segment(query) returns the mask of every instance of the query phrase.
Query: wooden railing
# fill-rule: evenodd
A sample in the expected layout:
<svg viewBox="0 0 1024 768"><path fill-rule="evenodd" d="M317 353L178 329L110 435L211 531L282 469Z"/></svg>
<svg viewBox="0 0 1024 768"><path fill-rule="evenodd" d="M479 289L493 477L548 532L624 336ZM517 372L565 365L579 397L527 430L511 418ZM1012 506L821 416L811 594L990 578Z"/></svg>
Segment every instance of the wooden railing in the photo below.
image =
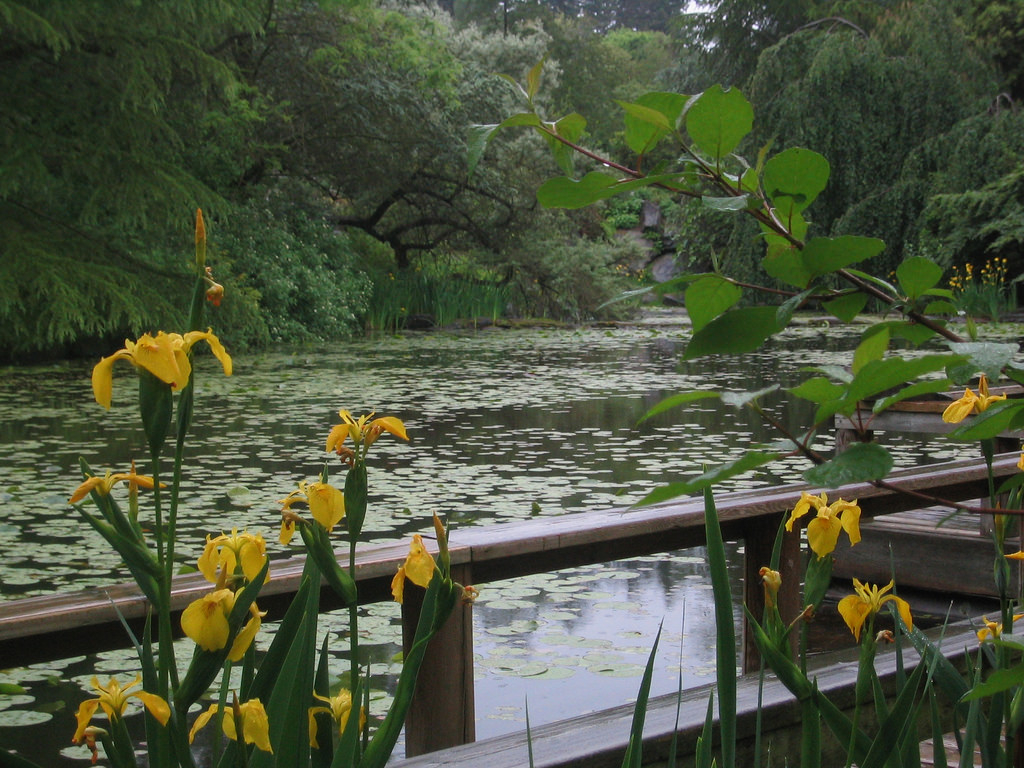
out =
<svg viewBox="0 0 1024 768"><path fill-rule="evenodd" d="M454 578L464 584L484 584L530 574L704 545L704 502L697 497L650 506L584 512L496 525L458 529L452 532L450 549ZM147 602L132 584L0 603L0 657L8 667L128 645L118 614L137 624L147 614ZM469 608L458 612L435 642L439 662L424 664L421 689L431 691L429 706L413 707L407 731L407 752L415 754L473 740L472 642L471 619ZM777 529L802 490L813 490L799 484L719 494L716 503L725 540L744 542L744 599L756 616L763 597L756 571L769 560ZM832 496L859 500L863 518L922 507L927 502L910 494L926 493L957 501L983 497L987 492L986 470L981 462L959 461L894 472L887 480L890 489L863 483L836 488ZM365 547L357 557L356 574L362 603L390 600L388 584L407 552L406 544ZM260 593L260 607L279 617L298 585L303 563L300 557L272 563L272 578ZM785 614L797 614L799 549L796 537L786 537L782 565L784 585L780 600ZM210 588L198 574L174 579L172 608L177 613ZM998 455L993 468L998 478L1014 474L1019 454ZM338 606L337 600L326 586L322 589L322 610ZM748 669L755 658L751 641L744 637L743 655Z"/></svg>

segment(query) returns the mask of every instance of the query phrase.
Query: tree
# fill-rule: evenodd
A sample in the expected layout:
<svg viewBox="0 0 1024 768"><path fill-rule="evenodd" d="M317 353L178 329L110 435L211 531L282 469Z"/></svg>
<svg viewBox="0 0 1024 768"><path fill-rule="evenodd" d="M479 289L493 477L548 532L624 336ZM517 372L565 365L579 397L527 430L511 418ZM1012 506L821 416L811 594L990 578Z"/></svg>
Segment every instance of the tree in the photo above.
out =
<svg viewBox="0 0 1024 768"><path fill-rule="evenodd" d="M162 249L172 237L176 245L186 237L197 204L217 212L227 204L187 162L209 133L205 118L220 106L245 129L245 111L227 105L244 105L232 67L216 52L236 37L258 34L264 17L262 3L251 0L178 0L140 4L126 0L0 1L0 137L0 232L0 319L7 329L0 354L60 349L82 336L100 336L161 323L174 315L170 278L176 278L184 266Z"/></svg>

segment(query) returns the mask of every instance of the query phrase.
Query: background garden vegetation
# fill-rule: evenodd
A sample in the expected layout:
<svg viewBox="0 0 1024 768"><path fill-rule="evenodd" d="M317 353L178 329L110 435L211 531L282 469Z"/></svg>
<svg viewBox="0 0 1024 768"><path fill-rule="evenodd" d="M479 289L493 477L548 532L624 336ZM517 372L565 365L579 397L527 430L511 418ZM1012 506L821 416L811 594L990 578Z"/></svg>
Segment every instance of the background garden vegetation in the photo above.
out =
<svg viewBox="0 0 1024 768"><path fill-rule="evenodd" d="M466 163L468 126L498 121L517 109L514 92L495 72L519 78L545 55L544 108L552 118L577 110L590 119L584 143L630 163L615 99L631 100L652 89L696 93L717 82L740 86L759 117L745 154L770 141L774 151L801 144L822 153L834 168L829 188L809 211L813 235L853 233L879 236L889 244L876 268L883 275L909 254L926 255L948 269L1005 258L1007 276L1020 275L1024 234L1024 0L917 0L903 3L721 0L698 14L659 0L450 0L416 3L399 0L175 0L140 4L124 0L0 0L0 314L3 360L95 353L126 336L180 324L182 253L196 206L207 212L215 277L230 287L216 325L231 348L337 339L371 328L398 329L413 314L440 322L509 316L583 320L624 309L600 305L635 282L645 260L615 235L618 227L635 226L629 205L558 213L539 209L533 194L541 181L558 172L542 146L513 132L493 143L483 164L469 177ZM761 244L749 222L654 196L665 217L654 250L674 251L684 267L706 268L718 258L754 282L767 282L759 267Z"/></svg>

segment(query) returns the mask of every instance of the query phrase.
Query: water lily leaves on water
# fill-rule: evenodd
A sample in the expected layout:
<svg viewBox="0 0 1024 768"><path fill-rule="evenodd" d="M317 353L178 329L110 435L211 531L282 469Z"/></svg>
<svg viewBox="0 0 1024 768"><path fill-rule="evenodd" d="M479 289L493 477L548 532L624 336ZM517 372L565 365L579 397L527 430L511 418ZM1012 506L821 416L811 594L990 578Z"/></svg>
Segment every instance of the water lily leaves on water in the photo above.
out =
<svg viewBox="0 0 1024 768"><path fill-rule="evenodd" d="M666 485L656 489L639 502L638 506L653 504L701 491L722 481L753 470L779 458L780 454L775 452L749 451L741 457L706 471L691 480Z"/></svg>
<svg viewBox="0 0 1024 768"><path fill-rule="evenodd" d="M0 728L8 727L13 728L18 728L42 724L47 722L53 719L53 714L49 712L36 711L32 710L0 710Z"/></svg>
<svg viewBox="0 0 1024 768"><path fill-rule="evenodd" d="M607 677L638 678L643 674L645 669L644 665L632 663L619 663L617 664L596 664L586 667L586 671L596 675Z"/></svg>

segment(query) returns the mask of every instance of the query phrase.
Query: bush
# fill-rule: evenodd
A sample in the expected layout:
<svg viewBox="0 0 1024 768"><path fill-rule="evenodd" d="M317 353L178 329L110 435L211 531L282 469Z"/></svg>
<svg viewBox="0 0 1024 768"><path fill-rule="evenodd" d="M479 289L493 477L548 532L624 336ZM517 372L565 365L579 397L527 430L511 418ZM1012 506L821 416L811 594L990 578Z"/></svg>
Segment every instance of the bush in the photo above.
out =
<svg viewBox="0 0 1024 768"><path fill-rule="evenodd" d="M323 220L296 207L283 214L268 204L239 210L219 227L210 242L218 244L214 256L221 265L218 279L229 277L223 270L229 270L238 295L257 305L256 312L244 311L244 300L239 302L236 313L225 316L225 334L237 335L240 343L317 341L345 338L361 330L368 308L372 288L369 278L359 268L359 248L347 234L336 232Z"/></svg>

